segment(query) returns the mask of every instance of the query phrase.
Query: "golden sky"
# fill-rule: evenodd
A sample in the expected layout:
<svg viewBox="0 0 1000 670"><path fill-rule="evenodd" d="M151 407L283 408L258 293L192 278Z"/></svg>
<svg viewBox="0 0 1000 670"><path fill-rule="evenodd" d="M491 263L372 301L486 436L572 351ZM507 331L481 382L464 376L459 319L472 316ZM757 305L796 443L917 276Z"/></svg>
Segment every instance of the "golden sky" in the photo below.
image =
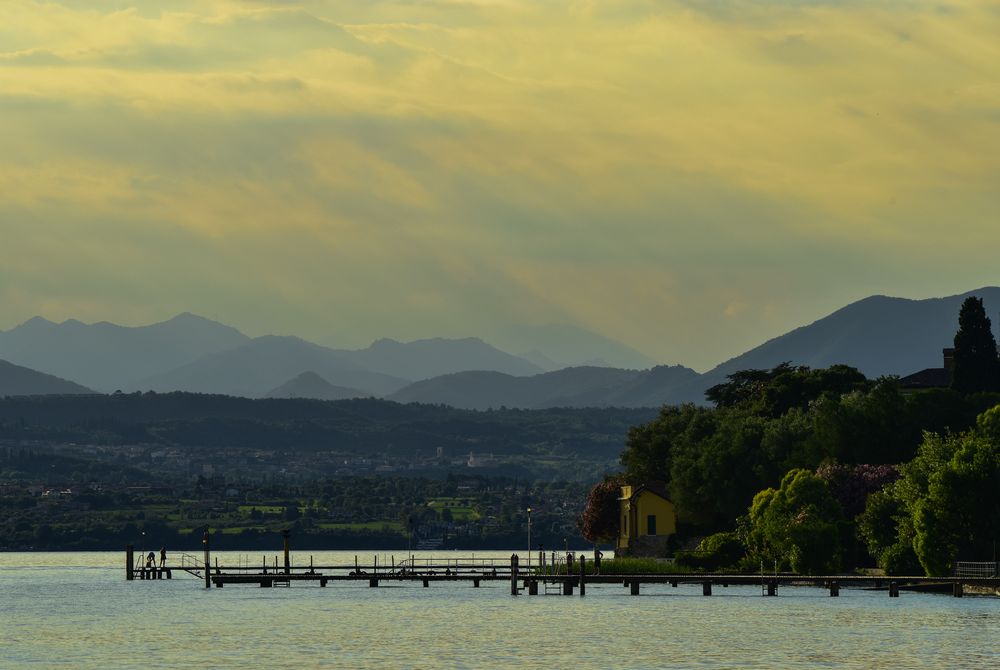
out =
<svg viewBox="0 0 1000 670"><path fill-rule="evenodd" d="M2 0L0 21L0 329L37 315L139 324L191 310L253 333L293 333L328 344L357 347L377 337L483 336L509 323L570 323L623 341L659 359L702 369L873 292L924 298L996 284L1000 223L1000 2L691 0L363 0Z"/></svg>

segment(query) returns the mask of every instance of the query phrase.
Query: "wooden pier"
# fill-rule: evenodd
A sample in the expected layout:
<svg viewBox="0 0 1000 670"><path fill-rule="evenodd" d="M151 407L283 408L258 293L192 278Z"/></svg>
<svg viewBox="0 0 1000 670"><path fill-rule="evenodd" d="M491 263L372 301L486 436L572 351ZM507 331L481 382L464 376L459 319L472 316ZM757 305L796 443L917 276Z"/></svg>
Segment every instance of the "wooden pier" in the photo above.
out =
<svg viewBox="0 0 1000 670"><path fill-rule="evenodd" d="M131 545L126 550L126 579L146 581L172 578L174 572L185 572L203 582L206 588L230 585L255 585L265 588L301 583L326 587L332 583L367 583L371 589L384 584L420 584L423 588L442 583L465 583L477 589L484 582L503 582L509 584L509 595L586 595L588 585L617 585L628 589L632 596L641 595L643 585L701 585L703 596L710 596L732 585L760 587L762 596L777 596L780 587L811 586L826 589L831 597L840 597L841 587L886 591L891 598L899 597L902 590L945 592L960 598L973 586L977 592L1000 592L1000 577L940 577L906 576L830 575L683 573L671 574L588 574L586 557L569 555L539 561L532 566L523 565L516 554L507 559L407 559L388 565L378 565L377 558L370 564L317 565L292 566L286 536L284 544L284 561L279 565L277 558L269 565L265 559L258 565L224 566L212 563L206 535L204 556L197 558L183 553L179 564L156 566L136 565Z"/></svg>

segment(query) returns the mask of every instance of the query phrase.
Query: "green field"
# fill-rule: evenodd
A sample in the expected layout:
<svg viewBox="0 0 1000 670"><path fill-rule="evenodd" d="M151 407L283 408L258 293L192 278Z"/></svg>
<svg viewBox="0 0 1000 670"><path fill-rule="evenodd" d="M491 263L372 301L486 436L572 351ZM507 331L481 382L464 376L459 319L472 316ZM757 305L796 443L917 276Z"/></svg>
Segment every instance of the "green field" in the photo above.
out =
<svg viewBox="0 0 1000 670"><path fill-rule="evenodd" d="M254 508L263 514L283 514L286 508L284 506L266 505L240 505L238 508L238 512L243 515L248 515Z"/></svg>
<svg viewBox="0 0 1000 670"><path fill-rule="evenodd" d="M385 529L402 534L405 528L401 522L393 521L380 521L382 520L360 523L324 523L316 524L316 527L326 530L354 530L381 531Z"/></svg>
<svg viewBox="0 0 1000 670"><path fill-rule="evenodd" d="M427 507L441 514L446 509L450 511L453 520L458 522L469 521L475 521L480 519L480 515L479 510L469 504L476 502L470 498L446 497L436 497L428 500Z"/></svg>

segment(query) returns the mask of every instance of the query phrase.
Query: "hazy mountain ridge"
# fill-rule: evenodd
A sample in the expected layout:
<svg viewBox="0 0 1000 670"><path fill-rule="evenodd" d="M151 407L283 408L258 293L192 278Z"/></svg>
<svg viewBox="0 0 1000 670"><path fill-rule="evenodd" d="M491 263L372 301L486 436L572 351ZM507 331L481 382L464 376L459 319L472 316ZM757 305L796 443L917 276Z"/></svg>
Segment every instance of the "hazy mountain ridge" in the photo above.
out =
<svg viewBox="0 0 1000 670"><path fill-rule="evenodd" d="M367 349L343 352L352 360L372 371L416 381L467 370L490 370L517 376L536 374L543 371L540 367L524 359L500 350L478 338L447 339L443 338L424 339L405 343L386 338L374 341Z"/></svg>
<svg viewBox="0 0 1000 670"><path fill-rule="evenodd" d="M250 340L236 329L185 312L167 321L144 326L129 327L103 322L88 325L72 319L59 324L36 317L8 331L0 331L0 358L38 371L72 380L98 390L107 392L129 387L140 379L170 370L204 355L233 348Z"/></svg>
<svg viewBox="0 0 1000 670"><path fill-rule="evenodd" d="M728 375L740 370L770 368L784 361L816 368L842 363L856 367L867 376L897 375L902 376L930 367L940 367L942 363L942 349L951 346L958 327L958 315L962 302L969 296L980 297L997 333L1000 322L1000 287L985 287L953 296L915 300L876 295L852 303L811 324L790 331L717 366L703 375L703 389L723 381Z"/></svg>
<svg viewBox="0 0 1000 670"><path fill-rule="evenodd" d="M403 343L389 339L376 340L367 349L353 350L329 348L290 336L265 336L253 339L233 328L186 312L165 322L139 327L127 327L105 322L86 324L73 319L58 324L37 316L8 331L0 331L0 356L38 371L84 382L102 392L147 390L164 391L178 390L260 397L291 383L304 372L314 373L340 391L316 387L318 395L345 393L380 396L392 393L413 382L467 370L496 371L518 377L543 373L543 367L497 348L478 338L433 338ZM574 333L593 345L594 341L616 343L578 328ZM282 392L303 392L301 382Z"/></svg>
<svg viewBox="0 0 1000 670"><path fill-rule="evenodd" d="M5 396L65 395L94 394L93 390L67 380L40 372L0 359L0 397Z"/></svg>
<svg viewBox="0 0 1000 670"><path fill-rule="evenodd" d="M135 386L135 390L171 391L176 390L253 397L258 397L290 381L292 377L306 371L315 373L334 386L358 389L369 395L385 395L407 385L407 380L367 370L342 352L324 347L291 336L262 336L234 349L208 355L167 373L145 379Z"/></svg>
<svg viewBox="0 0 1000 670"><path fill-rule="evenodd" d="M557 369L568 367L592 366L599 361L601 367L614 367L626 369L646 369L656 365L657 361L620 342L576 326L564 324L529 325L522 324L509 326L494 335L493 341L504 351L528 352L520 355L546 371L546 364L550 363Z"/></svg>
<svg viewBox="0 0 1000 670"><path fill-rule="evenodd" d="M644 407L657 406L674 401L674 389L697 377L699 373L681 366L661 366L647 370L630 370L596 367L574 367L527 377L515 377L501 373L470 371L447 375L415 383L391 395L387 399L403 402L441 403L464 409L493 409L504 407L535 409L558 407Z"/></svg>

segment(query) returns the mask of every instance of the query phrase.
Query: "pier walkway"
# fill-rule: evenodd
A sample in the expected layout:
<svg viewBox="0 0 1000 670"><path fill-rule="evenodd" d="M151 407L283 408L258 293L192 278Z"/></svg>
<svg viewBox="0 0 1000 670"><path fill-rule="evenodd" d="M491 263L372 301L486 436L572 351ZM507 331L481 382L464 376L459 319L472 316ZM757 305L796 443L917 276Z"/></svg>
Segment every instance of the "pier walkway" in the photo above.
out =
<svg viewBox="0 0 1000 670"><path fill-rule="evenodd" d="M886 591L890 597L899 597L901 590L945 592L960 598L968 592L1000 594L1000 575L974 576L959 575L947 577L903 576L759 574L690 573L596 574L588 570L587 557L555 554L548 560L543 554L534 565L523 565L517 553L508 559L405 559L397 563L379 565L376 558L372 563L362 565L357 561L347 565L314 565L292 566L286 538L283 564L279 565L277 556L270 565L265 558L258 565L213 565L206 538L204 556L199 558L183 553L176 564L151 567L135 564L132 546L126 548L126 580L144 580L171 579L175 573L183 572L195 577L208 588L230 585L255 585L266 588L302 583L326 587L332 583L366 583L374 589L381 584L418 583L424 587L444 582L469 584L477 589L484 581L509 583L511 596L544 594L585 595L588 585L619 585L639 596L643 585L701 585L703 596L712 596L715 588L726 588L732 585L759 586L763 596L776 596L780 586L811 586L826 589L831 597L839 596L841 587Z"/></svg>

